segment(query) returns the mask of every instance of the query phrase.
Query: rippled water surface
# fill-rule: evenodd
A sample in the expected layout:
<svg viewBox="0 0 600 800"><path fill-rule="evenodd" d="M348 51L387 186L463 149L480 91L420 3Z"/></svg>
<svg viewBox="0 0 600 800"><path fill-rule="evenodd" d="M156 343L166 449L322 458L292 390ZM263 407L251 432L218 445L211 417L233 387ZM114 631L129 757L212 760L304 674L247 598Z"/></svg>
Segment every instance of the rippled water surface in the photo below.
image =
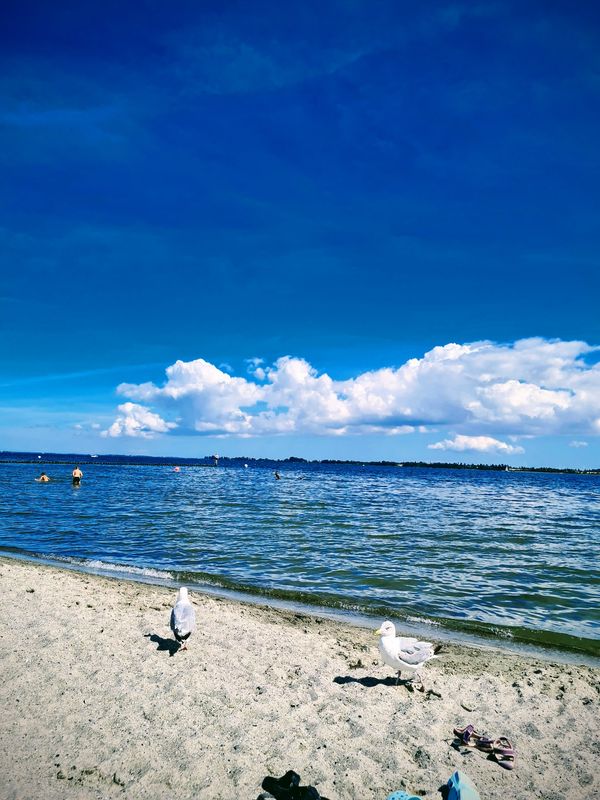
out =
<svg viewBox="0 0 600 800"><path fill-rule="evenodd" d="M183 468L178 473L167 467L87 466L81 488L71 487L69 467L56 465L45 469L55 480L49 484L36 484L37 465L0 465L0 548L24 553L104 562L167 571L182 579L213 582L374 613L387 613L406 618L416 617L460 628L578 648L597 653L600 636L600 477L460 470L358 467L306 467L281 471L282 480L275 480L272 470L257 468Z"/></svg>

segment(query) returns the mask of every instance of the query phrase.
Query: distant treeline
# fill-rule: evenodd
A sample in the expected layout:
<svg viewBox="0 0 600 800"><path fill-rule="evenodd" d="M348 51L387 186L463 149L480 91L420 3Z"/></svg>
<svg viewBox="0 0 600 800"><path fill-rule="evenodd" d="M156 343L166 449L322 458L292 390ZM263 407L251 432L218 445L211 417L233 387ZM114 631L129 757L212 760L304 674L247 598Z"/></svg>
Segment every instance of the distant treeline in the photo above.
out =
<svg viewBox="0 0 600 800"><path fill-rule="evenodd" d="M413 461L395 462L387 461L367 462L327 459L315 463L339 465L359 465L385 467L426 468L440 469L469 470L503 471L520 472L537 472L579 474L600 474L600 469L592 469L584 470L565 468L541 467L511 467L505 464L476 464L461 462L433 462ZM304 459L287 459L285 461L304 461Z"/></svg>
<svg viewBox="0 0 600 800"><path fill-rule="evenodd" d="M195 467L236 466L248 465L269 467L287 465L319 466L323 465L419 468L438 469L560 473L600 475L600 468L581 470L576 469L545 467L510 467L505 464L472 464L468 463L409 461L402 462L388 461L365 461L332 459L312 460L292 456L285 459L275 459L244 457L222 457L214 455L197 458L188 458L130 455L99 455L68 453L36 453L0 451L0 463L61 464L84 464L135 466L191 466Z"/></svg>
<svg viewBox="0 0 600 800"><path fill-rule="evenodd" d="M588 469L584 470L567 468L541 467L511 467L507 465L500 464L496 465L484 464L454 463L436 462L405 462L397 466L411 467L437 468L452 469L464 469L477 470L523 472L530 472L580 474L600 474L600 469Z"/></svg>
<svg viewBox="0 0 600 800"><path fill-rule="evenodd" d="M26 463L49 464L94 464L130 466L173 466L177 465L194 466L213 466L215 462L215 456L199 458L187 458L132 455L121 455L107 454L99 455L68 453L29 453L0 451L0 463Z"/></svg>

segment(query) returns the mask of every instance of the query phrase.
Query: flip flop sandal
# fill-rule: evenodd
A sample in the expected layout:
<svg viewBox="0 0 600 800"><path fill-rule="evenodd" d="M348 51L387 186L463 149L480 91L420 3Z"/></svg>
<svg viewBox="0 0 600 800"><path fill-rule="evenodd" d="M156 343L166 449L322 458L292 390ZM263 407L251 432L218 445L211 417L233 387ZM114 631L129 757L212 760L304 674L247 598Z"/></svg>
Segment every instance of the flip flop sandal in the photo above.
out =
<svg viewBox="0 0 600 800"><path fill-rule="evenodd" d="M300 786L300 776L291 769L285 775L278 779L271 776L266 776L262 783L262 788L277 800L327 800L327 798L321 796L315 787L311 786Z"/></svg>
<svg viewBox="0 0 600 800"><path fill-rule="evenodd" d="M495 740L492 751L492 755L499 765L505 769L510 770L514 769L515 765L516 753L510 741L507 737L502 736Z"/></svg>
<svg viewBox="0 0 600 800"><path fill-rule="evenodd" d="M463 746L470 747L476 747L479 740L486 737L477 732L472 724L470 724L463 728L454 728L453 731L454 735L458 738Z"/></svg>

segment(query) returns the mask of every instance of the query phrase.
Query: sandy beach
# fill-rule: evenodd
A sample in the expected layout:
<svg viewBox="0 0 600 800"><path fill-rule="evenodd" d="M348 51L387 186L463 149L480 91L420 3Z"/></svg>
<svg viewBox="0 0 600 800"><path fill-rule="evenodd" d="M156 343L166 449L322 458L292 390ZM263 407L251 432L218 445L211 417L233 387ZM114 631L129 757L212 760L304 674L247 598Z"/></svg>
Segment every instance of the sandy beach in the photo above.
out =
<svg viewBox="0 0 600 800"><path fill-rule="evenodd" d="M484 800L590 800L600 797L598 718L600 696L599 669L543 661L493 650L445 644L443 657L427 665L423 672L427 692L423 694L393 683L391 670L381 663L373 632L313 617L191 593L199 625L188 651L172 654L169 615L176 592L165 588L115 580L0 558L0 711L0 764L3 798L213 798L255 800L265 775L280 775L292 768L330 800L384 798L401 787L424 797L440 797L437 790L457 768L469 773ZM518 753L515 770L507 772L481 751L456 747L452 729L470 723L493 736L509 736Z"/></svg>

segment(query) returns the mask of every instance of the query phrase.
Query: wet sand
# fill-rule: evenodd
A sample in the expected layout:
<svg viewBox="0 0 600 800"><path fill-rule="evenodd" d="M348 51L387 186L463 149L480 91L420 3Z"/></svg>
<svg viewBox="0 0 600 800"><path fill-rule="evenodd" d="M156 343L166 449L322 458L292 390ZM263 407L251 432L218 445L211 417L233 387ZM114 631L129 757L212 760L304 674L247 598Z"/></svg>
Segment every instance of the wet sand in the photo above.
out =
<svg viewBox="0 0 600 800"><path fill-rule="evenodd" d="M600 669L537 660L494 650L444 644L444 655L423 669L426 693L411 692L405 684L395 685L391 670L380 662L373 632L328 620L191 593L199 625L187 651L174 653L168 622L176 591L0 558L0 768L3 798L190 798L255 800L263 777L293 769L330 800L381 799L400 787L426 798L439 798L438 789L457 767L470 775L484 800L592 800L600 797L598 717L600 702ZM507 772L483 752L457 747L451 730L470 723L494 736L508 735L518 752L515 770Z"/></svg>

